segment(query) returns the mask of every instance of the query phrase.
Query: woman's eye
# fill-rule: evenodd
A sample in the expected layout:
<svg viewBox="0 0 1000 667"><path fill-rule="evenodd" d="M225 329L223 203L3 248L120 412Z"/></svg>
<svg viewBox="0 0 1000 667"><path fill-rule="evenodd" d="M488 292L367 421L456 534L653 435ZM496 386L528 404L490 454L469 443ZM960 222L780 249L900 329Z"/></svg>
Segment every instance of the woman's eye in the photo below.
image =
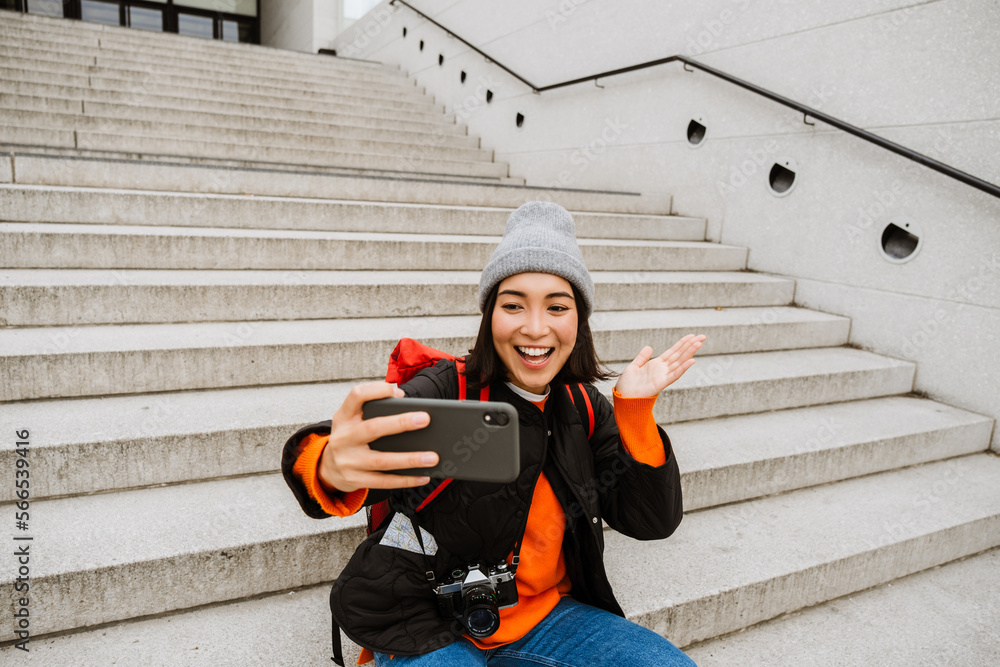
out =
<svg viewBox="0 0 1000 667"><path fill-rule="evenodd" d="M502 309L509 311L513 311L518 309L521 307L517 304L509 303L501 306Z"/></svg>
<svg viewBox="0 0 1000 667"><path fill-rule="evenodd" d="M566 307L561 305L552 305L554 306L550 306L550 310L557 312L564 312L570 310Z"/></svg>

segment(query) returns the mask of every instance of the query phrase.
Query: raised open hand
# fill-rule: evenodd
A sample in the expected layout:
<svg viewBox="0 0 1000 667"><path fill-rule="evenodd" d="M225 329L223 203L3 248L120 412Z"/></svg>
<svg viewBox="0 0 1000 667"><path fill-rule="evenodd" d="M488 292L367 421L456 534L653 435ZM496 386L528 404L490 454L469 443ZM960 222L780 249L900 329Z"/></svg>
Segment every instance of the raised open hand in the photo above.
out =
<svg viewBox="0 0 1000 667"><path fill-rule="evenodd" d="M707 338L703 335L690 334L683 337L669 349L653 358L653 348L646 345L620 375L615 388L622 397L646 397L658 395L661 391L681 377L696 361L692 358Z"/></svg>

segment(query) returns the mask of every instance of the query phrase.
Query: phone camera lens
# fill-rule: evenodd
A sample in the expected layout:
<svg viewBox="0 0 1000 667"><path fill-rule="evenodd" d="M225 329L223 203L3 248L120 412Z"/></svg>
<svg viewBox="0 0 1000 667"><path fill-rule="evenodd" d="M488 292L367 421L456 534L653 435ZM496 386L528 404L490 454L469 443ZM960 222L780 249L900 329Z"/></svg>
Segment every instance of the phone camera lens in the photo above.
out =
<svg viewBox="0 0 1000 667"><path fill-rule="evenodd" d="M496 423L502 426L508 425L509 420L509 416L505 413L499 411L496 415Z"/></svg>

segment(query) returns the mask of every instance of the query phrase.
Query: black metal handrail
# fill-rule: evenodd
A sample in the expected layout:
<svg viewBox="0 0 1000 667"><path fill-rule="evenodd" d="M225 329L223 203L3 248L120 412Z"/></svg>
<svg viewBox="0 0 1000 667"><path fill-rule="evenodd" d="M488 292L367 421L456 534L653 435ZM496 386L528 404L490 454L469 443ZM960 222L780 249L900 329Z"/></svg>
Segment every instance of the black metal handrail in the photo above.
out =
<svg viewBox="0 0 1000 667"><path fill-rule="evenodd" d="M778 94L681 55L676 55L545 86L537 86L463 38L403 0L390 0L390 5L401 4L442 30L449 36L458 40L530 88L536 94L555 89L597 80L674 62L683 62L686 69L693 67L804 114L804 120L809 117L813 118L920 164L1000 199L1000 187L934 159Z"/></svg>

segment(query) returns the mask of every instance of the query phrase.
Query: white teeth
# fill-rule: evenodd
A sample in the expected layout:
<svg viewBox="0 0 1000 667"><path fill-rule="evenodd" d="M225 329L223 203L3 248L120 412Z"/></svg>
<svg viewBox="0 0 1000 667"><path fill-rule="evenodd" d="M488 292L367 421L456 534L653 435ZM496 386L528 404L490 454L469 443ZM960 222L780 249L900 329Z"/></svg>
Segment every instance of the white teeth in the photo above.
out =
<svg viewBox="0 0 1000 667"><path fill-rule="evenodd" d="M528 356L542 356L547 355L551 348L534 348L524 347L518 346L518 350L522 353Z"/></svg>

